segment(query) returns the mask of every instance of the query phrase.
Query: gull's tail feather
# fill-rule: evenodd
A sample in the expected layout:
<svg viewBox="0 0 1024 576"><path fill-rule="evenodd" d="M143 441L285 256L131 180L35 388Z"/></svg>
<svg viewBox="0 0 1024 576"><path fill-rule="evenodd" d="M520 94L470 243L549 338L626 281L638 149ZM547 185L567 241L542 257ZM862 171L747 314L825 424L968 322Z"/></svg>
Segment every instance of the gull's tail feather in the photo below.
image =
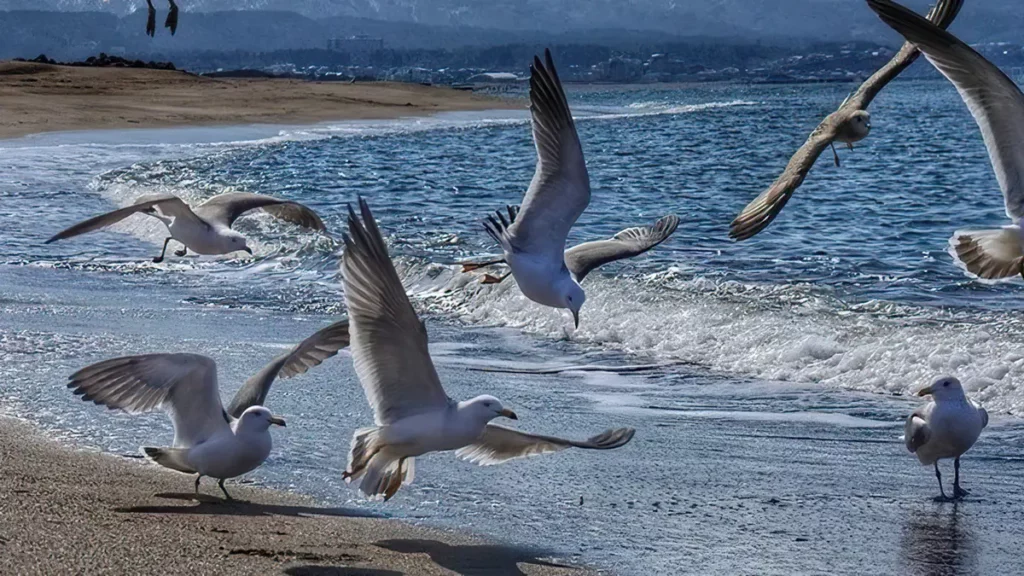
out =
<svg viewBox="0 0 1024 576"><path fill-rule="evenodd" d="M347 469L342 476L348 483L362 476L370 461L383 447L378 440L380 429L375 427L357 429L352 438Z"/></svg>
<svg viewBox="0 0 1024 576"><path fill-rule="evenodd" d="M958 266L980 280L993 281L1012 278L1024 273L1024 248L1021 243L1021 230L1019 226L1009 226L999 229L957 231L950 240L949 252Z"/></svg>
<svg viewBox="0 0 1024 576"><path fill-rule="evenodd" d="M164 467L181 472L191 474L198 472L189 462L187 458L188 449L171 448L143 447L142 450L146 458Z"/></svg>
<svg viewBox="0 0 1024 576"><path fill-rule="evenodd" d="M363 473L360 489L369 499L376 499L381 498L386 501L393 497L402 485L411 483L413 479L415 466L413 458L402 458L383 452L379 452L371 458Z"/></svg>

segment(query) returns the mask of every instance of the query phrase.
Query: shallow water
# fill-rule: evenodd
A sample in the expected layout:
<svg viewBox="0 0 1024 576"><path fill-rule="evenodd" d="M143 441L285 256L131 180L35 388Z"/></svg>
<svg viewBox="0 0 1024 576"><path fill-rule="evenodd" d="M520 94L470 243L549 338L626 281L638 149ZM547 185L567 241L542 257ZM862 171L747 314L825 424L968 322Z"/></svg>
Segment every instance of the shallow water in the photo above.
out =
<svg viewBox="0 0 1024 576"><path fill-rule="evenodd" d="M414 486L382 509L409 518L541 545L623 573L680 572L778 573L857 570L871 550L842 541L884 531L879 553L894 571L910 571L931 531L969 533L958 557L968 572L1001 566L1021 535L995 528L1018 518L991 511L1002 498L1020 499L1017 413L1024 405L1019 283L984 286L964 278L945 252L946 239L958 227L1002 225L1002 203L977 129L951 86L937 82L896 82L872 104L874 133L852 152L841 150L842 168L823 158L775 224L751 242L727 241L730 218L773 179L819 118L844 97L849 86L716 86L633 90L585 88L570 93L591 175L594 196L571 241L593 240L674 211L684 220L672 240L641 258L607 267L587 279L582 328L573 334L569 316L528 303L510 282L488 288L457 272L456 259L495 251L479 222L487 211L519 200L533 172L534 154L525 113L515 111L297 128L235 128L52 135L0 142L0 303L7 315L0 323L4 406L91 445L126 454L168 433L163 416L131 418L80 403L59 384L73 369L112 355L173 348L205 351L219 359L225 388L242 381L281 347L304 337L343 311L336 271L339 242L254 215L238 222L257 252L253 259L176 257L152 265L164 237L159 225L139 216L109 231L50 245L41 242L64 226L147 193L169 190L193 202L232 189L299 199L318 210L333 233L341 232L345 204L364 194L380 220L418 307L427 311L442 376L454 398L492 391L524 415L523 427L549 433L634 424L640 431L630 448L606 454L570 453L480 470L443 456L422 459ZM350 433L370 420L346 358L273 391L271 407L304 424L279 435L274 457L253 476L272 486L296 488L339 503L356 497L339 479ZM957 374L993 414L1007 415L972 452L971 482L985 494L979 503L953 511L930 504L935 479L901 451L899 421L914 403L891 395L914 391L940 373ZM494 377L473 367L677 363L639 376L598 372ZM340 406L341 417L324 423L322 406ZM837 510L852 520L842 527L829 520ZM835 479L844 464L862 468Z"/></svg>

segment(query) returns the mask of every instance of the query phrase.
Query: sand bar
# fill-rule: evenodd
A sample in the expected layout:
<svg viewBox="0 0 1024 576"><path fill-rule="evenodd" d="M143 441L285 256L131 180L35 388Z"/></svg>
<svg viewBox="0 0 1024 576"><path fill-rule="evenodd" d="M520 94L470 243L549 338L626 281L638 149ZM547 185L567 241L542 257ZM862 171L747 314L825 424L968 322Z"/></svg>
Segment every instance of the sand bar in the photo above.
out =
<svg viewBox="0 0 1024 576"><path fill-rule="evenodd" d="M24 62L0 61L0 138L11 138L41 132L119 128L152 128L193 125L268 124L295 124L354 119L384 119L452 111L520 108L523 104L442 87L397 83L377 83L312 82L283 79L213 79L176 71L107 67L76 67Z"/></svg>

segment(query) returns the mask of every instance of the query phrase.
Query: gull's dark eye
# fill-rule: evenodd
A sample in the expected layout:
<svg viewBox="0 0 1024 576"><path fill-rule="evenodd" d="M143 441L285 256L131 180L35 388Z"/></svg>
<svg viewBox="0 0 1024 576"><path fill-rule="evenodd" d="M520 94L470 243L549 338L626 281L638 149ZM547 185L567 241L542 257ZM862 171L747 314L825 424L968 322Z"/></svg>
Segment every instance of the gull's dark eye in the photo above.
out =
<svg viewBox="0 0 1024 576"><path fill-rule="evenodd" d="M949 382L947 381L943 383L944 388L949 386Z"/></svg>

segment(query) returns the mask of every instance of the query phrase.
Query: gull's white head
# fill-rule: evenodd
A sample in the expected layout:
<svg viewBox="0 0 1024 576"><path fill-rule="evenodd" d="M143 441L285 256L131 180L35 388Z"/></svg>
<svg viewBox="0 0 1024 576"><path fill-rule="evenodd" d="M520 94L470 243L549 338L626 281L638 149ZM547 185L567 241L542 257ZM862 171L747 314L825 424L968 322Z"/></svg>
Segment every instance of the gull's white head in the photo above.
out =
<svg viewBox="0 0 1024 576"><path fill-rule="evenodd" d="M563 299L563 307L571 311L574 319L575 328L579 327L579 313L586 299L586 295L582 287L573 278L569 277L561 283L560 289Z"/></svg>
<svg viewBox="0 0 1024 576"><path fill-rule="evenodd" d="M929 386L919 391L917 396L922 396L931 395L936 402L953 401L961 401L965 399L965 394L961 384L957 378L950 376L945 376L937 379Z"/></svg>
<svg viewBox="0 0 1024 576"><path fill-rule="evenodd" d="M859 110L853 113L849 121L849 126L852 131L854 136L858 138L864 138L869 134L871 127L871 117L869 112L865 110Z"/></svg>
<svg viewBox="0 0 1024 576"><path fill-rule="evenodd" d="M286 426L284 419L275 416L266 408L262 406L251 406L243 412L236 426L236 430L243 430L247 432L258 433L267 431L271 425Z"/></svg>
<svg viewBox="0 0 1024 576"><path fill-rule="evenodd" d="M517 420L517 415L512 411L503 407L502 403L495 397L487 395L482 395L462 403L461 409L483 422L488 422L498 417L504 417Z"/></svg>
<svg viewBox="0 0 1024 576"><path fill-rule="evenodd" d="M246 238L242 235L233 231L229 231L229 233L225 235L227 247L225 253L240 251L244 251L251 255L253 254L252 250L247 246Z"/></svg>

